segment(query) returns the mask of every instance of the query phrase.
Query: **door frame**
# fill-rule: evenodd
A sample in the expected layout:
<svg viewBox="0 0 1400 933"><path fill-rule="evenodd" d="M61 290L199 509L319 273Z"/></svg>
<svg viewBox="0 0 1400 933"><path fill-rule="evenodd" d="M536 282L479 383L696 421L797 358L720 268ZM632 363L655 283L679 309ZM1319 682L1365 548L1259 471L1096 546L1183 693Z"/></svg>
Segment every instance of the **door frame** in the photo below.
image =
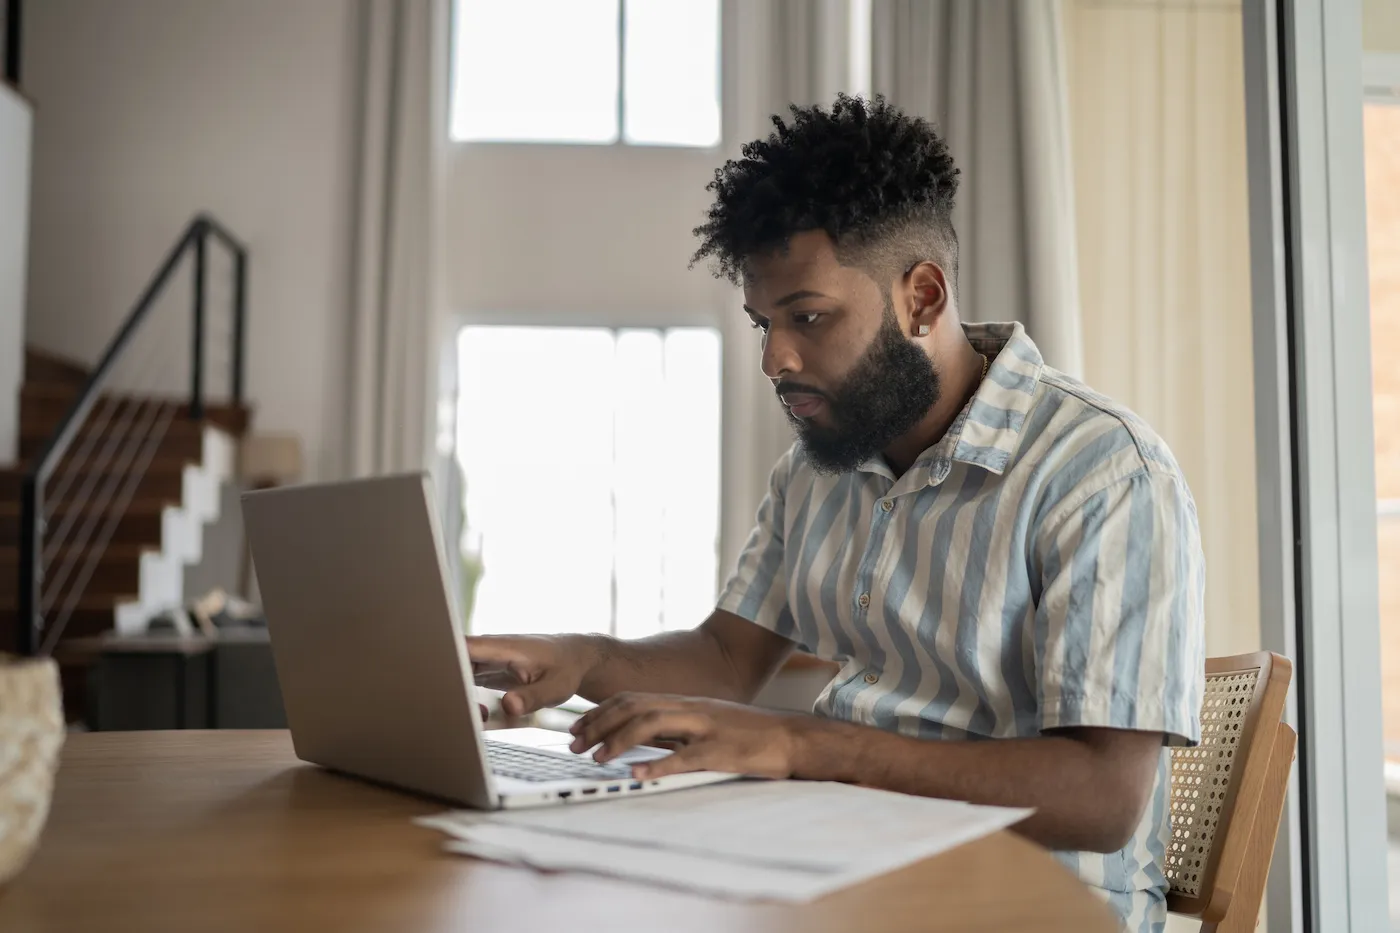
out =
<svg viewBox="0 0 1400 933"><path fill-rule="evenodd" d="M1378 579L1362 128L1361 10L1359 0L1244 0L1257 458L1258 462L1261 635L1265 647L1294 658L1296 675L1287 715L1300 734L1299 751L1267 893L1271 931L1366 931L1387 913L1385 811L1380 696Z"/></svg>

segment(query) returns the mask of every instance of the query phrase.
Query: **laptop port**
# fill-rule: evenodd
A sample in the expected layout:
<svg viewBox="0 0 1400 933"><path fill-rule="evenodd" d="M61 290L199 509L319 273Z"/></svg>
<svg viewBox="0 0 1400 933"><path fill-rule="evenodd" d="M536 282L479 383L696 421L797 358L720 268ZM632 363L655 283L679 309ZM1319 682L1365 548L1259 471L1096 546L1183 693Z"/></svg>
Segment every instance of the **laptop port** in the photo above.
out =
<svg viewBox="0 0 1400 933"><path fill-rule="evenodd" d="M572 795L573 791L560 791L557 795L559 799L567 799Z"/></svg>
<svg viewBox="0 0 1400 933"><path fill-rule="evenodd" d="M621 785L612 785L607 788L607 793L618 793L621 789Z"/></svg>
<svg viewBox="0 0 1400 933"><path fill-rule="evenodd" d="M592 795L598 793L598 788L593 787L582 789L580 793L583 795Z"/></svg>
<svg viewBox="0 0 1400 933"><path fill-rule="evenodd" d="M632 782L629 786L629 790L635 791L637 790L641 790L643 786L641 782Z"/></svg>

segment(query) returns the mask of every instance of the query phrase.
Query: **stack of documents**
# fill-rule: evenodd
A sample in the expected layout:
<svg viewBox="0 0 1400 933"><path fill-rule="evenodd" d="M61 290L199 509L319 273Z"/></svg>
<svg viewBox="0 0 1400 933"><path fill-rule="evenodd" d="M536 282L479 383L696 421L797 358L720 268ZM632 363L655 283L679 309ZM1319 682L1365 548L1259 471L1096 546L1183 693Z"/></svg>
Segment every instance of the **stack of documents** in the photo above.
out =
<svg viewBox="0 0 1400 933"><path fill-rule="evenodd" d="M424 818L417 822L448 834L448 851L542 869L588 872L737 899L804 902L980 838L1026 818L1030 810L978 806L832 783L793 781L743 781L678 791L521 811L460 811Z"/></svg>

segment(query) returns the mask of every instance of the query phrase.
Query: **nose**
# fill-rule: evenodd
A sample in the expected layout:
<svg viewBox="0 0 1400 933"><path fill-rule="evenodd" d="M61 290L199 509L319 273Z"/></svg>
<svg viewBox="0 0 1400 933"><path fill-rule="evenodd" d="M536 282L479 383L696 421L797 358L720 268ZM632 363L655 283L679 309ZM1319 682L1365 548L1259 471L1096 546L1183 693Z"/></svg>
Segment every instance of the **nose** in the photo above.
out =
<svg viewBox="0 0 1400 933"><path fill-rule="evenodd" d="M775 381L785 376L789 376L801 371L801 360L794 347L792 339L776 327L770 327L769 331L764 335L761 367L765 376Z"/></svg>

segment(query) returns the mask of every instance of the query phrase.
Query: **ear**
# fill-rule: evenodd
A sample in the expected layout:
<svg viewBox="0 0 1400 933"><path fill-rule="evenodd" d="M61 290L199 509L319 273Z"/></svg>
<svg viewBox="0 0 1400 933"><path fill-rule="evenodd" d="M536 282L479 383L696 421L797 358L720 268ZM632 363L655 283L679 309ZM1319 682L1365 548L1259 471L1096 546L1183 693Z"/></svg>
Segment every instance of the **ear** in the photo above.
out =
<svg viewBox="0 0 1400 933"><path fill-rule="evenodd" d="M944 270L936 263L926 259L914 265L904 276L908 293L909 331L913 337L927 336L934 331L949 306L949 294Z"/></svg>

